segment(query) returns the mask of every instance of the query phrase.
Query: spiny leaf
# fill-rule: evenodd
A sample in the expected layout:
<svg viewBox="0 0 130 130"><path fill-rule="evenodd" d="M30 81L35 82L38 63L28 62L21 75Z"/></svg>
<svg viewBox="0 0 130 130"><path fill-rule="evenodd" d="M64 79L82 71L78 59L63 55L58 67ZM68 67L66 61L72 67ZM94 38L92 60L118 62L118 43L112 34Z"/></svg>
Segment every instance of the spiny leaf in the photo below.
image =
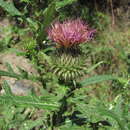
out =
<svg viewBox="0 0 130 130"><path fill-rule="evenodd" d="M25 71L18 67L19 71L20 69L21 74L19 74L15 73L12 69L11 72L5 71L0 70L0 76L6 76L18 79L26 79L34 81L37 81L41 78L33 75L27 74L29 73ZM23 72L22 73L22 71L23 71Z"/></svg>
<svg viewBox="0 0 130 130"><path fill-rule="evenodd" d="M41 100L38 98L30 96L22 96L8 95L3 95L1 96L0 97L0 104L10 104L18 106L29 107L34 107L44 109L50 110L54 110L58 108L58 104L54 103L51 103L45 102L42 100Z"/></svg>

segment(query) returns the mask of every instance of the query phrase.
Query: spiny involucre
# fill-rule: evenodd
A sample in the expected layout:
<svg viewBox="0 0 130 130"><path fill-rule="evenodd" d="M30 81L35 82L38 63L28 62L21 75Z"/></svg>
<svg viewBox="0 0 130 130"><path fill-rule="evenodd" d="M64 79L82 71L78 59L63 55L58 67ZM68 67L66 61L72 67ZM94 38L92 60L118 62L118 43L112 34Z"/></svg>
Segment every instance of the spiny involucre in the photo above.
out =
<svg viewBox="0 0 130 130"><path fill-rule="evenodd" d="M94 34L96 30L94 29L90 29L88 25L83 21L81 19L78 19L74 20L67 20L61 23L60 22L56 22L53 24L51 26L48 30L47 32L48 32L49 39L50 39L55 42L64 47L67 48L77 45L81 44L82 43L90 41L92 39L93 35Z"/></svg>

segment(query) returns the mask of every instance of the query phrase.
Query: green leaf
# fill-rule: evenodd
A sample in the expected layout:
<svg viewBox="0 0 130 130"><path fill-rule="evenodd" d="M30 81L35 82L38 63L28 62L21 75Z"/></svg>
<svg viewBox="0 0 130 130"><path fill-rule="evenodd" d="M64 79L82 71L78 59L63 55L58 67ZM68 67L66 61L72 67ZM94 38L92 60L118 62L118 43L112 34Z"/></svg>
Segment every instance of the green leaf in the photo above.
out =
<svg viewBox="0 0 130 130"><path fill-rule="evenodd" d="M103 63L105 62L102 61L94 65L90 68L87 70L87 74L88 73L92 71Z"/></svg>
<svg viewBox="0 0 130 130"><path fill-rule="evenodd" d="M18 79L20 78L20 75L16 74L17 73L12 73L5 71L0 70L0 76L6 76Z"/></svg>
<svg viewBox="0 0 130 130"><path fill-rule="evenodd" d="M9 63L7 63L5 64L8 70L8 72L13 73L15 73L13 69Z"/></svg>
<svg viewBox="0 0 130 130"><path fill-rule="evenodd" d="M10 87L7 82L8 81L4 81L3 85L2 86L4 89L6 94L8 95L12 95L12 92Z"/></svg>
<svg viewBox="0 0 130 130"><path fill-rule="evenodd" d="M43 23L43 26L46 27L49 25L51 25L49 24L53 21L55 13L56 13L55 6L56 6L55 2L51 2L53 3L49 4L49 6L44 10L43 15L45 19Z"/></svg>
<svg viewBox="0 0 130 130"><path fill-rule="evenodd" d="M57 2L56 3L56 10L57 10L71 4L74 2L78 1L76 0L65 0Z"/></svg>
<svg viewBox="0 0 130 130"><path fill-rule="evenodd" d="M122 105L124 101L123 100L122 96L120 95L118 95L114 100L115 105L116 104L113 111L119 116L122 117L123 115L123 107L122 109L123 105Z"/></svg>
<svg viewBox="0 0 130 130"><path fill-rule="evenodd" d="M39 30L39 33L37 39L39 44L41 44L44 39L45 39L47 34L45 30L51 23L55 18L56 10L55 8L56 4L54 0L53 2L51 2L47 8L43 11L43 16L44 20L42 25L41 26Z"/></svg>
<svg viewBox="0 0 130 130"><path fill-rule="evenodd" d="M13 3L14 2L9 2L1 0L0 1L0 7L1 7L6 11L12 16L21 16L22 14L17 10L19 9L16 9Z"/></svg>
<svg viewBox="0 0 130 130"><path fill-rule="evenodd" d="M46 102L42 100L41 101L38 97L26 96L22 96L8 95L4 95L0 96L0 104L10 104L18 106L28 107L32 107L44 109L49 110L54 110L58 108L58 104L54 103L48 103L48 101Z"/></svg>
<svg viewBox="0 0 130 130"><path fill-rule="evenodd" d="M30 3L32 1L30 0L20 0L20 2Z"/></svg>
<svg viewBox="0 0 130 130"><path fill-rule="evenodd" d="M99 75L85 79L79 83L83 86L85 86L93 84L98 83L109 80L113 80L117 79L117 77L110 75Z"/></svg>
<svg viewBox="0 0 130 130"><path fill-rule="evenodd" d="M43 125L43 119L41 118L34 120L27 120L23 122L19 129L20 130L30 130L37 126Z"/></svg>
<svg viewBox="0 0 130 130"><path fill-rule="evenodd" d="M119 117L121 116L118 116L115 112L108 110L104 108L102 108L98 106L97 109L97 110L101 115L108 116L116 120L118 123L121 130L129 130L129 128L127 126L126 121L122 118Z"/></svg>
<svg viewBox="0 0 130 130"><path fill-rule="evenodd" d="M18 79L26 79L34 81L38 81L40 78L40 77L28 74L29 73L25 71L19 67L17 67L19 70L20 74L18 74L14 72L12 72L14 70L9 71L11 72L6 71L4 71L0 70L0 76L6 76ZM8 67L8 69L9 69L9 68Z"/></svg>
<svg viewBox="0 0 130 130"><path fill-rule="evenodd" d="M26 18L26 21L29 23L30 27L31 28L35 30L38 30L38 25L37 21L34 21L34 20L30 18Z"/></svg>

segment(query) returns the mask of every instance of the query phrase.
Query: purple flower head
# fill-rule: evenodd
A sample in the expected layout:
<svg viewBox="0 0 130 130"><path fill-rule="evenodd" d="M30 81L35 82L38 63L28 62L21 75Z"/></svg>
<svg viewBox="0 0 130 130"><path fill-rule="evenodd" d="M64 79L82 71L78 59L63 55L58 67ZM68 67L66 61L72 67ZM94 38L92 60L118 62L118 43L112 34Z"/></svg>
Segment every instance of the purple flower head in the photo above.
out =
<svg viewBox="0 0 130 130"><path fill-rule="evenodd" d="M93 32L94 34L96 30L94 29L90 29L88 25L84 23L85 22L79 19L75 19L77 20L69 20L62 22L64 23L56 22L53 24L51 26L48 30L49 39L50 39L59 44L62 46L66 47L66 48L81 44L82 43L87 42L91 40L93 36Z"/></svg>

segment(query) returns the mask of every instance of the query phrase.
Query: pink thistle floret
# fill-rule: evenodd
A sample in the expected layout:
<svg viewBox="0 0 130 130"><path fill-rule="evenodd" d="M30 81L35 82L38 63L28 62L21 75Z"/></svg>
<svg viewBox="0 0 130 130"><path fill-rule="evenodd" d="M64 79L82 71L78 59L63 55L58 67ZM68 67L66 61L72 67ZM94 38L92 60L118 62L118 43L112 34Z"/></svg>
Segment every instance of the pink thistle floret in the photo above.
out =
<svg viewBox="0 0 130 130"><path fill-rule="evenodd" d="M66 47L66 48L81 44L82 43L90 41L92 39L93 35L94 34L96 30L94 29L90 29L88 25L83 21L79 19L75 19L77 20L69 20L62 22L64 23L56 22L53 24L51 26L48 30L49 39L50 39L55 42L62 46Z"/></svg>

